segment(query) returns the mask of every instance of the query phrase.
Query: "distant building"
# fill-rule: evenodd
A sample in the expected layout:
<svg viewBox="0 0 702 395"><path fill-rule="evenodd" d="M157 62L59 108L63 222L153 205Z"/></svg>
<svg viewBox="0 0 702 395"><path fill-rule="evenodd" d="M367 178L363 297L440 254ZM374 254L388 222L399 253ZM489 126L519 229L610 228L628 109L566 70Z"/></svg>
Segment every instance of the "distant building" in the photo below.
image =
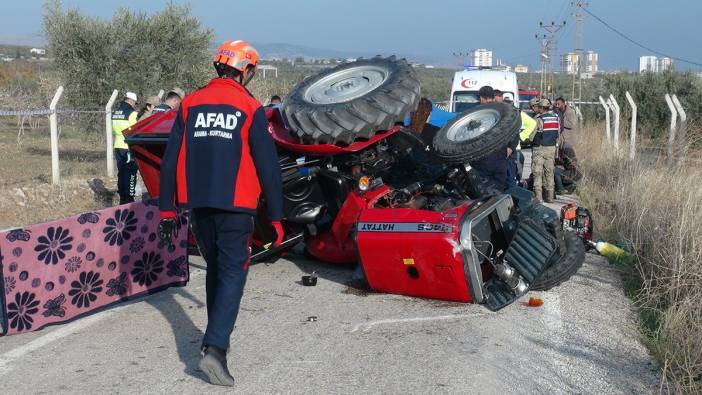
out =
<svg viewBox="0 0 702 395"><path fill-rule="evenodd" d="M510 66L504 63L503 62L502 60L498 58L496 62L496 63L495 67L499 69L504 70L508 72L512 71L512 66Z"/></svg>
<svg viewBox="0 0 702 395"><path fill-rule="evenodd" d="M493 55L492 51L482 48L484 49L476 49L470 52L470 65L480 67L492 67L492 59Z"/></svg>
<svg viewBox="0 0 702 395"><path fill-rule="evenodd" d="M639 64L639 73L648 72L656 73L659 71L658 66L659 66L658 62L658 58L655 56L641 56Z"/></svg>
<svg viewBox="0 0 702 395"><path fill-rule="evenodd" d="M590 78L599 72L598 65L598 53L590 50L584 52L582 61L579 60L579 55L574 52L570 52L561 56L561 73L573 75L578 73L578 64L580 64L580 72L584 78Z"/></svg>
<svg viewBox="0 0 702 395"><path fill-rule="evenodd" d="M561 55L561 59L560 61L561 67L561 73L566 74L577 74L577 64L578 56L575 52L571 52L566 54Z"/></svg>
<svg viewBox="0 0 702 395"><path fill-rule="evenodd" d="M660 73L673 68L673 59L666 57L658 58L655 56L641 56L640 59L639 72L641 73L645 72Z"/></svg>
<svg viewBox="0 0 702 395"><path fill-rule="evenodd" d="M41 55L42 56L46 54L46 50L41 48L31 48L30 51L31 54Z"/></svg>
<svg viewBox="0 0 702 395"><path fill-rule="evenodd" d="M517 65L515 65L514 69L515 73L528 73L528 66L519 64Z"/></svg>
<svg viewBox="0 0 702 395"><path fill-rule="evenodd" d="M593 76L599 72L598 65L598 53L590 50L584 53L584 60L583 58L584 63L582 66L581 72L589 77Z"/></svg>
<svg viewBox="0 0 702 395"><path fill-rule="evenodd" d="M663 57L658 60L658 70L659 72L663 72L667 70L672 70L673 66L673 59L667 57Z"/></svg>

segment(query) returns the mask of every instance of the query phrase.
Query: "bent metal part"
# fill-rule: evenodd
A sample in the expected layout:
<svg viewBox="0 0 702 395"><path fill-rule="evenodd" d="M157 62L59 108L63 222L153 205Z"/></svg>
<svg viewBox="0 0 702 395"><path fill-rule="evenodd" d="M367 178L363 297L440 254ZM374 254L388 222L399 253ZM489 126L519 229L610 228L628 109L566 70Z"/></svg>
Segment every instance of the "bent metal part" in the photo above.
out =
<svg viewBox="0 0 702 395"><path fill-rule="evenodd" d="M419 222L403 223L392 223L370 222L360 222L357 227L358 232L394 232L417 233L451 233L453 230L453 225L444 223L423 223Z"/></svg>

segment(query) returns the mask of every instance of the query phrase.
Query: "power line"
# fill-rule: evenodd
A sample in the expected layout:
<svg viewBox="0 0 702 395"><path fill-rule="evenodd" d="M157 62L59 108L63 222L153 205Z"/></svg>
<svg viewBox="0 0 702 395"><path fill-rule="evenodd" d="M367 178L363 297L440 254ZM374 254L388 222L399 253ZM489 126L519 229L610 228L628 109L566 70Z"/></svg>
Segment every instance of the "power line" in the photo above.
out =
<svg viewBox="0 0 702 395"><path fill-rule="evenodd" d="M540 89L543 93L545 87L548 93L547 96L552 97L553 95L554 81L553 69L552 65L553 61L553 55L557 53L556 49L557 33L566 26L566 22L564 21L558 24L552 21L550 25L539 21L539 27L547 32L547 34L543 34L543 36L535 35L535 38L540 42L541 46L540 54L541 58L541 76Z"/></svg>
<svg viewBox="0 0 702 395"><path fill-rule="evenodd" d="M566 15L566 13L568 9L568 1L563 0L561 4L561 8L556 17L555 20L563 20Z"/></svg>
<svg viewBox="0 0 702 395"><path fill-rule="evenodd" d="M702 67L702 63L697 62L682 58L674 56L655 50L640 43L636 41L612 26L586 8L581 9L601 23L606 27L614 32L623 38L637 46L650 52L655 54L673 59L681 62L690 64Z"/></svg>

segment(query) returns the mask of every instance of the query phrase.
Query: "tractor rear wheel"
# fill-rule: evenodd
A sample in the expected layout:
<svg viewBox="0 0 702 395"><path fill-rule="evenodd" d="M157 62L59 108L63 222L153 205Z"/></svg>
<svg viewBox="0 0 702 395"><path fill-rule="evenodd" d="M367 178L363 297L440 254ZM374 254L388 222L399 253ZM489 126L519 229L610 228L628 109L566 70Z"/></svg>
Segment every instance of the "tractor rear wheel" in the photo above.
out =
<svg viewBox="0 0 702 395"><path fill-rule="evenodd" d="M371 59L363 59L343 64L306 79L296 86L284 100L282 106L291 133L306 144L336 144L349 145L357 139L368 139L374 136L376 132L388 130L398 121L402 121L408 113L415 110L420 98L420 84L414 69L403 59L397 59L393 56L385 58L379 56Z"/></svg>

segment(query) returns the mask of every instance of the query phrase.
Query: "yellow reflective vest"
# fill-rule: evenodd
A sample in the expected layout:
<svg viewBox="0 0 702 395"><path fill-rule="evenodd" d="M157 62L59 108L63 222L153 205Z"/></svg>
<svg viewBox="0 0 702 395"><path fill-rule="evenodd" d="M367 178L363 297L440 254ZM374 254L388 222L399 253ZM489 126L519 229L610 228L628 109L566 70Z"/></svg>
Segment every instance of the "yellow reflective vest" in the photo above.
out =
<svg viewBox="0 0 702 395"><path fill-rule="evenodd" d="M537 125L537 121L523 111L520 111L521 117L521 129L519 134L520 142L528 141L530 136L535 129ZM517 145L517 149L521 149L521 145Z"/></svg>
<svg viewBox="0 0 702 395"><path fill-rule="evenodd" d="M128 145L126 144L123 132L125 130L137 123L137 111L135 111L129 103L122 101L119 106L112 114L112 120L113 144L114 149L128 149Z"/></svg>

